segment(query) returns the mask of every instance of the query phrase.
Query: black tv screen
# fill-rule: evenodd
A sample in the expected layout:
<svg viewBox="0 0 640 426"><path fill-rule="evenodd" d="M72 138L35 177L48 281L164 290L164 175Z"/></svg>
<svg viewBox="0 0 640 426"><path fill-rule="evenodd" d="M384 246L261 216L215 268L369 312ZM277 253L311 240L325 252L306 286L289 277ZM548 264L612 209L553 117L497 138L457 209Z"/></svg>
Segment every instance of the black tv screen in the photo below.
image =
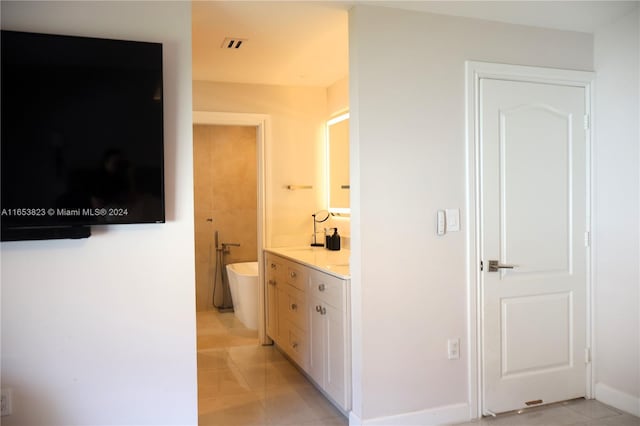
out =
<svg viewBox="0 0 640 426"><path fill-rule="evenodd" d="M154 43L1 31L1 229L110 224L153 223L164 222L162 44Z"/></svg>

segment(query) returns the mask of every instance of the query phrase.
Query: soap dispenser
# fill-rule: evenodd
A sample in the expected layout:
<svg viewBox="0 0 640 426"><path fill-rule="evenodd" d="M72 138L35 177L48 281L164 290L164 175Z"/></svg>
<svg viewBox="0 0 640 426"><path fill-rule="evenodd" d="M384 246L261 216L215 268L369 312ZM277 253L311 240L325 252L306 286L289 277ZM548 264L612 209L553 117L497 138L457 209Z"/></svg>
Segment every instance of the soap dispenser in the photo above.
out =
<svg viewBox="0 0 640 426"><path fill-rule="evenodd" d="M334 234L329 237L329 244L327 245L327 249L336 251L340 250L340 235L338 234L338 230L337 228L333 228L334 232L332 233Z"/></svg>

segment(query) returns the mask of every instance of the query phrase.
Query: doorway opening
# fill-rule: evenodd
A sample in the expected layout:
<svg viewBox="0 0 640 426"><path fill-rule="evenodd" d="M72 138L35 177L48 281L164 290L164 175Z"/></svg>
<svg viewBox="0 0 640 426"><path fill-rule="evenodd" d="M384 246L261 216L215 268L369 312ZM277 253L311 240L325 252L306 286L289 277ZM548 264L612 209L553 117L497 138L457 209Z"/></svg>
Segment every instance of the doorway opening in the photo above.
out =
<svg viewBox="0 0 640 426"><path fill-rule="evenodd" d="M256 201L255 228L256 242L254 256L258 261L258 326L257 335L246 335L247 331L233 313L214 310L211 298L210 309L197 312L198 358L198 416L200 425L253 424L299 424L311 422L346 425L348 421L275 346L267 337L264 305L263 248L271 243L268 235L269 221L265 212L265 201L269 196L264 188L270 188L265 154L268 143L269 116L254 114L194 112L194 126L244 126L244 131L255 134L255 151ZM227 242L221 226L219 232L219 243ZM194 165L197 169L198 156L194 151ZM239 247L229 246L231 253ZM212 229L217 224L213 216ZM207 297L214 295L205 290ZM205 226L209 223L204 215Z"/></svg>
<svg viewBox="0 0 640 426"><path fill-rule="evenodd" d="M257 261L257 234L256 155L255 128L240 126L194 125L194 187L196 271L196 303L198 310L213 308L220 310L233 310L233 303L231 299L228 276L224 269L225 265L237 262Z"/></svg>
<svg viewBox="0 0 640 426"><path fill-rule="evenodd" d="M220 307L226 310L233 303L230 296L228 264L250 262L257 262L257 324L256 336L258 344L270 344L265 330L262 250L266 243L265 186L266 182L265 159L266 130L269 117L265 115L237 113L194 112L194 183L196 258L196 302L198 311Z"/></svg>
<svg viewBox="0 0 640 426"><path fill-rule="evenodd" d="M195 124L193 130L194 184L194 226L196 270L196 302L198 322L198 350L232 346L258 345L257 319L258 315L257 220L257 182L256 127L203 124ZM241 277L243 282L240 287L237 277ZM234 272L242 270L241 274Z"/></svg>

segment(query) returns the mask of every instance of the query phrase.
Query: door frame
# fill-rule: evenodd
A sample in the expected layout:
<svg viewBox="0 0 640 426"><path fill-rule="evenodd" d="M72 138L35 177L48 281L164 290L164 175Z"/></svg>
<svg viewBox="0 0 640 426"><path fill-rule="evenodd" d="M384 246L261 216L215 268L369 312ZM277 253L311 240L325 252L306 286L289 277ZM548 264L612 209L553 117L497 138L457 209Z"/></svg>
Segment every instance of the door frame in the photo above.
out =
<svg viewBox="0 0 640 426"><path fill-rule="evenodd" d="M258 311L258 335L259 343L264 345L273 343L266 333L266 321L264 277L264 258L263 254L264 248L270 246L270 215L267 215L267 200L271 199L271 195L268 191L272 186L270 180L271 173L268 169L269 162L267 157L271 138L271 129L270 116L263 114L198 111L193 111L193 125L214 125L247 126L256 127L257 179L258 206L257 211L257 245L259 295Z"/></svg>
<svg viewBox="0 0 640 426"><path fill-rule="evenodd" d="M468 398L471 418L482 417L483 410L482 344L483 340L482 329L481 305L482 297L480 263L480 186L481 182L479 118L480 80L486 78L525 82L556 84L585 88L585 106L589 116L584 119L587 127L586 141L587 145L586 154L586 216L587 231L592 238L593 232L592 212L593 208L593 168L592 164L593 136L593 106L592 101L595 73L591 72L472 61L465 61L465 72L466 178L466 228L467 308L468 312L467 337L468 381L469 385ZM594 338L593 317L594 313L593 288L593 237L587 246L586 265L586 334L586 344L591 350L591 361L587 367L585 389L587 398L593 398L594 381L593 370Z"/></svg>

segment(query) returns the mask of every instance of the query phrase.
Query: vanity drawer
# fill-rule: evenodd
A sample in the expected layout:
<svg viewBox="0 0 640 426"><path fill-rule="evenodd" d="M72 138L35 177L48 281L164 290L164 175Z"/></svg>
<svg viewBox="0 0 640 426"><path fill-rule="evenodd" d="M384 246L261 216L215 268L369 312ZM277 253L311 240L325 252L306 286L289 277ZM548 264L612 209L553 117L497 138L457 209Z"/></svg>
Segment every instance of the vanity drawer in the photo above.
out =
<svg viewBox="0 0 640 426"><path fill-rule="evenodd" d="M315 297L331 305L339 310L345 310L346 286L346 281L325 273L315 270L310 271L308 293L311 297Z"/></svg>
<svg viewBox="0 0 640 426"><path fill-rule="evenodd" d="M285 267L282 258L267 253L265 260L265 276L270 277L276 278L281 280L284 275Z"/></svg>
<svg viewBox="0 0 640 426"><path fill-rule="evenodd" d="M299 289L305 292L307 283L307 273L306 268L301 265L291 262L287 262L287 267L286 280L290 285Z"/></svg>
<svg viewBox="0 0 640 426"><path fill-rule="evenodd" d="M290 286L287 286L287 319L296 326L303 330L307 330L307 305L306 296L304 292Z"/></svg>
<svg viewBox="0 0 640 426"><path fill-rule="evenodd" d="M288 321L287 328L287 336L284 343L285 347L283 348L288 355L302 368L306 370L308 366L308 340L307 333Z"/></svg>

